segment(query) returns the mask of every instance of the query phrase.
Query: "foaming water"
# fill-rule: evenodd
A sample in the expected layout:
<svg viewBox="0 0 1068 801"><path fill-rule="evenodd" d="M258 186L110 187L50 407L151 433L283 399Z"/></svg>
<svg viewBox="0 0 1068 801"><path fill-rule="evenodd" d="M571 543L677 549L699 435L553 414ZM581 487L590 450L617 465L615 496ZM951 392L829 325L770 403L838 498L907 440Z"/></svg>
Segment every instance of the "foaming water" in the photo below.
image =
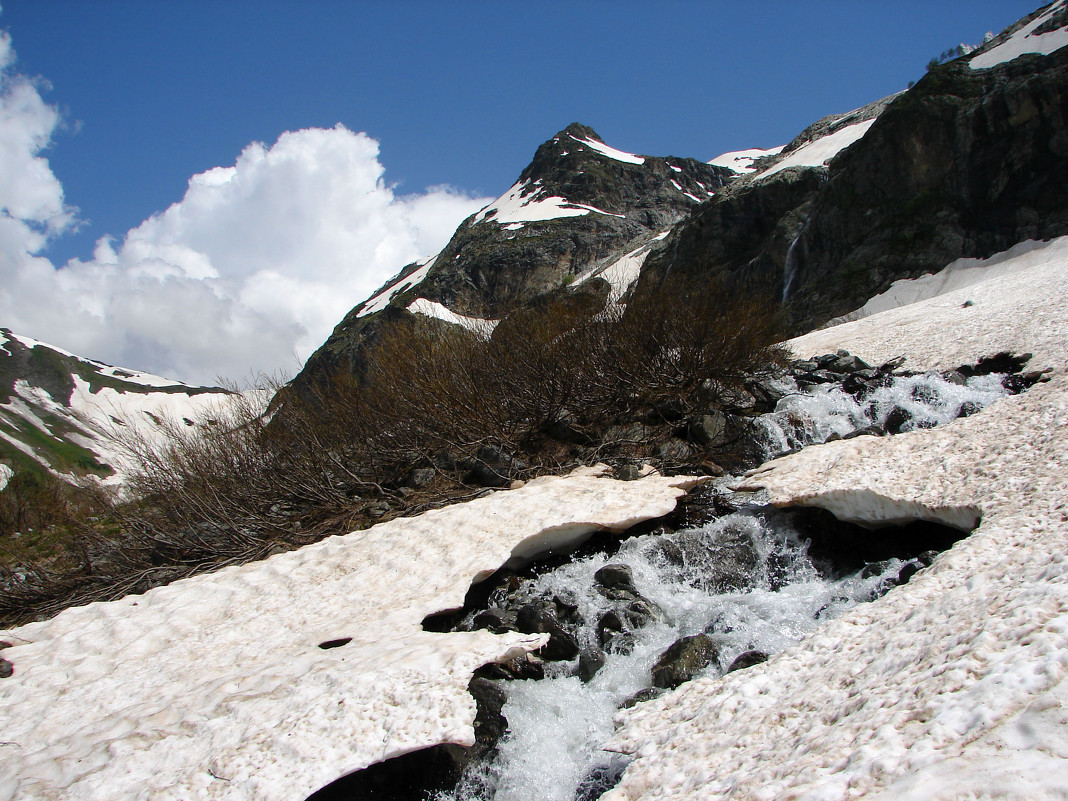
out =
<svg viewBox="0 0 1068 801"><path fill-rule="evenodd" d="M901 420L900 431L934 427L948 422L967 412L975 411L1010 393L1002 384L1003 375L995 374L970 377L964 385L953 383L938 374L896 376L889 385L876 388L859 401L836 384L818 385L802 391L791 377L783 378L777 388L786 394L778 403L775 410L755 419L764 436L765 457L770 458L799 449L809 444L822 443L835 434L842 437L869 426L885 427L892 412Z"/></svg>
<svg viewBox="0 0 1068 801"><path fill-rule="evenodd" d="M632 626L604 647L605 663L587 684L575 675L577 663L553 662L545 680L504 682L508 698L503 712L510 726L495 760L468 773L451 797L459 801L567 801L594 798L625 767L621 757L599 750L613 732L612 717L625 701L651 685L651 671L661 654L680 638L703 633L714 641L716 656L701 675L721 675L740 654L752 651L774 654L801 639L824 621L877 596L888 587L904 563L898 559L883 563L879 574L863 579L860 574L837 580L822 580L797 532L772 525L756 513L739 512L699 527L663 535L645 535L625 541L616 555L597 555L570 563L530 581L521 592L531 598L554 598L576 609L578 641L584 649L601 651L597 621L610 611L620 612L626 603L599 588L594 574L607 564L629 566L638 595L659 610L648 624Z"/></svg>

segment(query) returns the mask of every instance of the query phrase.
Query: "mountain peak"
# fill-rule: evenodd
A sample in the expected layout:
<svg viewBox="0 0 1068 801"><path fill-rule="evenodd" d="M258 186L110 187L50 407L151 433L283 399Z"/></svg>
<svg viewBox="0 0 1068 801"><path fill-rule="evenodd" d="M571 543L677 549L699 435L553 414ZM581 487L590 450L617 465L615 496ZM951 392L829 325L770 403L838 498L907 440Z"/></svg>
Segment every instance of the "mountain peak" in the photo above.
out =
<svg viewBox="0 0 1068 801"><path fill-rule="evenodd" d="M557 134L553 139L558 140L565 139L569 137L580 140L592 140L603 144L604 140L590 127L577 122L573 122Z"/></svg>

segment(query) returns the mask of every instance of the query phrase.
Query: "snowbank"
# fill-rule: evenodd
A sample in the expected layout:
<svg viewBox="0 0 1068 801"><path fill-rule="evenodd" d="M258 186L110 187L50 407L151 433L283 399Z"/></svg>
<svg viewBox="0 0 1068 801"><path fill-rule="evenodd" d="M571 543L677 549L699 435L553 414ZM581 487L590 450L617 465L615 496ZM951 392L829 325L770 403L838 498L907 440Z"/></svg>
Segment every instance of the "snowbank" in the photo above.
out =
<svg viewBox="0 0 1068 801"><path fill-rule="evenodd" d="M981 526L904 586L873 603L859 607L765 664L718 679L700 680L620 715L622 725L609 747L637 756L620 783L604 800L643 799L926 799L1063 798L1068 778L1068 556L1064 545L1068 538L1068 332L1068 263L1056 248L1046 248L1047 258L1027 269L793 340L789 347L802 357L843 347L875 363L903 353L912 369L945 369L1005 350L1034 353L1031 368L1053 368L1051 380L944 427L886 438L864 437L816 446L766 465L745 480L744 487L766 487L774 503L818 505L845 517L878 523L910 513L957 524L981 515Z"/></svg>
<svg viewBox="0 0 1068 801"><path fill-rule="evenodd" d="M2 653L14 666L14 675L0 682L0 798L69 799L300 799L347 772L420 747L443 742L472 743L474 702L465 689L475 667L539 647L545 635L425 632L420 621L430 613L460 606L471 582L488 575L511 558L556 545L565 530L573 541L599 528L619 529L672 510L688 480L650 476L628 483L603 478L586 469L566 477L537 479L524 487L341 536L260 562L221 570L116 601L67 610L52 620L0 633L0 639L16 644ZM353 638L341 646L322 650L320 643Z"/></svg>

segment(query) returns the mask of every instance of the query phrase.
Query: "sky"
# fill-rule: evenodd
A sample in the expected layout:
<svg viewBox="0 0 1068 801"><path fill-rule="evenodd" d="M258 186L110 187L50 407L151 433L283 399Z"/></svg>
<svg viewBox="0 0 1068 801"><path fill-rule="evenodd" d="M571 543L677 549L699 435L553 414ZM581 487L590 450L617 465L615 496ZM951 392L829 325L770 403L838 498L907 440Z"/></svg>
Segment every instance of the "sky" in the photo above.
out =
<svg viewBox="0 0 1068 801"><path fill-rule="evenodd" d="M783 144L816 118L866 104L917 81L931 56L1005 27L1040 4L1015 0L898 0L892 3L843 0L736 2L601 0L538 3L395 0L389 2L163 1L4 0L0 22L0 325L92 358L197 383L246 379L259 372L293 374L347 312L409 262L435 254L463 219L509 188L540 144L573 121L591 125L609 145L631 152L710 159L726 151Z"/></svg>

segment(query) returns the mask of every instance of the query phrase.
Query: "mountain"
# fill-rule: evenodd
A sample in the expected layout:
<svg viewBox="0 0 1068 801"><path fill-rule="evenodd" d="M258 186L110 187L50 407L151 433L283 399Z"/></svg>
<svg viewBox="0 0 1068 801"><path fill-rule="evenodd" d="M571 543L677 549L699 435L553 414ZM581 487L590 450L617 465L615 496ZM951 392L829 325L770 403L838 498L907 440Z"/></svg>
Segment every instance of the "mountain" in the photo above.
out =
<svg viewBox="0 0 1068 801"><path fill-rule="evenodd" d="M931 68L912 88L857 110L819 119L782 148L733 152L703 164L690 159L637 156L610 148L589 128L575 123L543 144L511 190L462 224L441 254L408 267L343 319L293 382L297 391L325 384L341 372L364 378L365 358L386 328L406 314L417 313L468 326L533 301L582 293L591 311L630 292L661 293L670 277L697 293L726 274L779 299L793 333L802 333L855 310L896 281L935 272L959 258L984 258L1023 242L1068 234L1068 123L1065 119L1068 49L1059 49L1065 8L1040 9L963 56Z"/></svg>
<svg viewBox="0 0 1068 801"><path fill-rule="evenodd" d="M574 123L537 148L534 159L505 194L461 224L447 246L433 258L409 265L371 297L350 311L293 382L298 389L325 382L340 369L362 377L365 353L392 321L410 312L456 321L455 315L475 319L498 318L509 310L572 286L590 292L589 278L603 276L611 286L601 286L600 293L622 294L636 274L643 253L735 176L734 170L686 158L641 156L622 152L606 145L593 129Z"/></svg>
<svg viewBox="0 0 1068 801"><path fill-rule="evenodd" d="M69 478L90 474L116 484L125 472L122 453L115 440L126 434L154 437L168 421L192 426L231 393L219 387L195 387L154 375L110 366L0 328L0 464L6 464L9 470L44 470Z"/></svg>

